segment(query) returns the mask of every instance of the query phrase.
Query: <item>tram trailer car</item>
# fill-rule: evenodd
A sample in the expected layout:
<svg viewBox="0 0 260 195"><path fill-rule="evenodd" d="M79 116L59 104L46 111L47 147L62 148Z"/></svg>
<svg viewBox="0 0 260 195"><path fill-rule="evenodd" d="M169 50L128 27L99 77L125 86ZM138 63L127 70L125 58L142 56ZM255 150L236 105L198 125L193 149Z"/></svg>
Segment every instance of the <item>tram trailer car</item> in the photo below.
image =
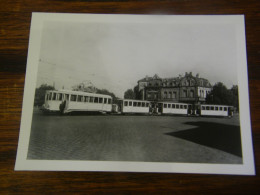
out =
<svg viewBox="0 0 260 195"><path fill-rule="evenodd" d="M219 105L209 105L203 104L198 107L199 109L200 115L203 116L215 116L232 117L233 115L234 110L233 106Z"/></svg>
<svg viewBox="0 0 260 195"><path fill-rule="evenodd" d="M193 105L189 104L181 103L163 102L159 102L158 104L159 110L160 113L164 114L181 115L190 115L191 113L191 106Z"/></svg>
<svg viewBox="0 0 260 195"><path fill-rule="evenodd" d="M43 112L59 112L63 113L78 112L82 111L85 112L106 112L110 113L112 110L112 97L108 95L90 93L77 91L63 90L47 90L45 96L45 102L42 108Z"/></svg>
<svg viewBox="0 0 260 195"><path fill-rule="evenodd" d="M124 114L128 113L132 113L139 114L137 113L144 114L149 114L150 111L150 107L151 103L149 101L137 100L126 99L122 99L121 102L120 107L121 113L125 113Z"/></svg>

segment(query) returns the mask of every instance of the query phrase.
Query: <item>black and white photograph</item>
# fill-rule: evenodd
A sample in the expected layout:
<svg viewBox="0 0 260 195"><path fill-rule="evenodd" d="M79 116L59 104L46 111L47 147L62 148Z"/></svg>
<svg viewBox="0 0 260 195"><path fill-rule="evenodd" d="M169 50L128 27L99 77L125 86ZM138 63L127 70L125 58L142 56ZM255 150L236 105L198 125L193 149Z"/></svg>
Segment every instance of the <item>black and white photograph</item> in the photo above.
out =
<svg viewBox="0 0 260 195"><path fill-rule="evenodd" d="M254 165L249 108L246 53L244 19L243 15L176 16L172 15L125 15L33 13L32 17L21 126L16 164L15 170L92 171L168 172L254 175Z"/></svg>

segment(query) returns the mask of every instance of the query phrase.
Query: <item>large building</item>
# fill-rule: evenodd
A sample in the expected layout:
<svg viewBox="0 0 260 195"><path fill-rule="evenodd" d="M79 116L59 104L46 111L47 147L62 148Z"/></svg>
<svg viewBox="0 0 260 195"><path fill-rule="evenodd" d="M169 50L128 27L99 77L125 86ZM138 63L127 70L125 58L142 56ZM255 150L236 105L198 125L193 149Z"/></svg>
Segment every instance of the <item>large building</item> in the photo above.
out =
<svg viewBox="0 0 260 195"><path fill-rule="evenodd" d="M212 86L208 80L203 78L200 78L198 73L195 77L191 73L185 73L184 77L180 75L178 77L170 78L161 78L157 75L150 77L146 76L146 77L138 81L138 90L140 95L140 99L147 100L158 102L157 101L177 102L198 103L202 103L206 101L206 97L208 93L212 90Z"/></svg>

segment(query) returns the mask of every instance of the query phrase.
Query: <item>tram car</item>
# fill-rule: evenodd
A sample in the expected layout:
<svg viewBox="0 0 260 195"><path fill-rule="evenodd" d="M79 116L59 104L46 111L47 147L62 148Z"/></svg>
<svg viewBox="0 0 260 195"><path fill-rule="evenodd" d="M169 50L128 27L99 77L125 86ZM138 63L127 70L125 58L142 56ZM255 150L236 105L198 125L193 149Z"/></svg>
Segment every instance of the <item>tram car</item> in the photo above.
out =
<svg viewBox="0 0 260 195"><path fill-rule="evenodd" d="M213 105L203 104L198 106L198 111L201 117L202 116L219 116L228 117L232 117L234 112L234 108L233 106L219 105Z"/></svg>
<svg viewBox="0 0 260 195"><path fill-rule="evenodd" d="M191 104L181 103L164 102L158 102L158 112L162 114L182 115L190 115L192 114L192 110L191 109L192 105Z"/></svg>
<svg viewBox="0 0 260 195"><path fill-rule="evenodd" d="M122 114L130 113L141 114L148 114L150 113L151 103L150 101L137 100L127 99L122 99L121 101L120 99L119 108L120 106L119 110L120 110Z"/></svg>
<svg viewBox="0 0 260 195"><path fill-rule="evenodd" d="M47 90L45 96L45 102L43 106L42 105L42 110L45 112L60 112L64 114L66 113L75 112L95 112L110 113L112 110L112 97L108 95L99 94L83 92L79 91L61 90Z"/></svg>

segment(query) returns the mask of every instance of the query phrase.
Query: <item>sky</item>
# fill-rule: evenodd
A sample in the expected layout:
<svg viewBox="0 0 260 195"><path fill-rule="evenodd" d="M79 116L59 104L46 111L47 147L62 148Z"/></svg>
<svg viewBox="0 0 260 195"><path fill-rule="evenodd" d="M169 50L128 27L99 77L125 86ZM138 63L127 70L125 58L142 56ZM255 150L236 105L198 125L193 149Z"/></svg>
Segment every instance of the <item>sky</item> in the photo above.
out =
<svg viewBox="0 0 260 195"><path fill-rule="evenodd" d="M194 76L199 73L200 77L208 79L213 86L216 82L223 82L229 89L233 85L237 84L237 60L236 35L235 26L228 24L197 24L187 23L183 24L141 23L103 23L61 22L53 22L49 21L44 23L42 34L37 79L37 87L45 83L51 85L55 84L56 89L64 88L71 89L71 87L84 81L90 81L96 87L102 89L106 89L112 92L117 96L122 98L126 90L132 88L137 85L137 81L145 77L146 75L151 76L157 74L162 78L176 77L180 74L184 75L187 72L192 72Z"/></svg>

